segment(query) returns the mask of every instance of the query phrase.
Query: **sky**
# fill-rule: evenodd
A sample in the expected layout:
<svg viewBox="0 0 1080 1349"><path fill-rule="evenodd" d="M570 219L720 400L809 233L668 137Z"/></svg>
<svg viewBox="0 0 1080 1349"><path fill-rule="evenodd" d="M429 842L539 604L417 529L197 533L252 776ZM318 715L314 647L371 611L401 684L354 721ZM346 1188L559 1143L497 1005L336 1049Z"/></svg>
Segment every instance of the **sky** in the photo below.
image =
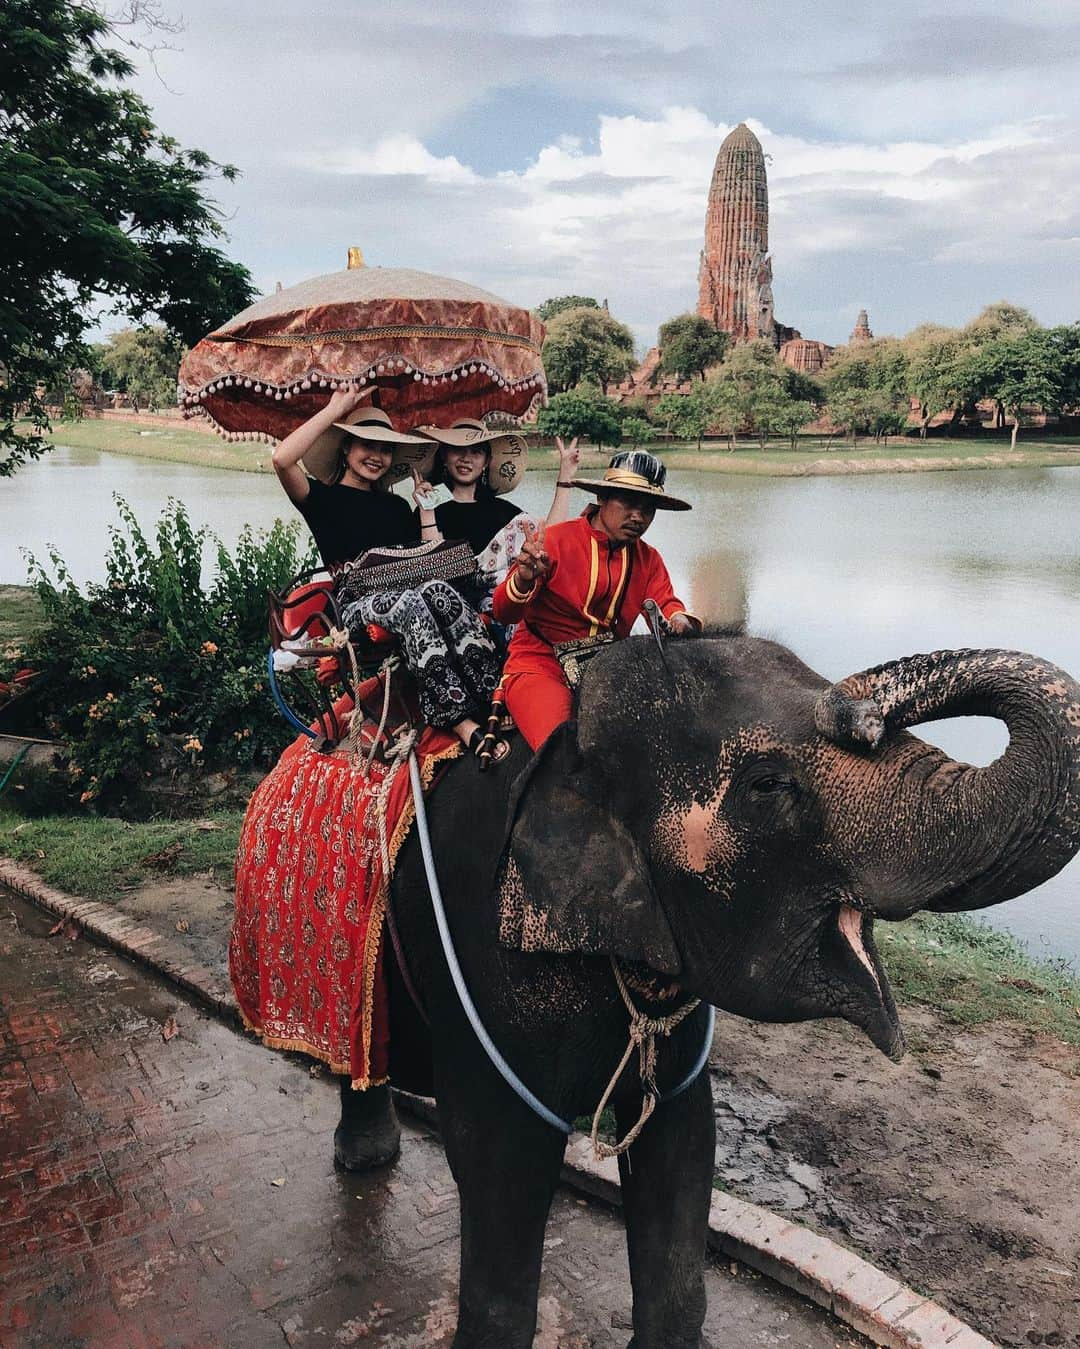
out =
<svg viewBox="0 0 1080 1349"><path fill-rule="evenodd" d="M708 184L719 143L740 120L752 126L767 153L776 317L811 338L842 343L863 306L876 333L902 334L923 321L963 324L989 302L1008 298L1048 325L1080 319L1080 5L1074 0L854 0L574 1L360 0L158 0L162 14L183 24L135 80L161 128L241 170L239 181L211 185L225 217L228 253L249 268L261 292L344 267L349 245L361 246L368 264L417 268L458 277L529 307L567 292L603 298L645 349L663 320L695 307Z"/></svg>

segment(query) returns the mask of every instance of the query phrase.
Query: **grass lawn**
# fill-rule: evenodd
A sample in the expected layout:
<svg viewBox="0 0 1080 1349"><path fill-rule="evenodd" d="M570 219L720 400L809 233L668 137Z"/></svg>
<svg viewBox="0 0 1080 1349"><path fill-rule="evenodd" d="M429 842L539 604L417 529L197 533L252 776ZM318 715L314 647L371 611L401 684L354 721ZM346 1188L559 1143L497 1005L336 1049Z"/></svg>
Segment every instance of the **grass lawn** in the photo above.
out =
<svg viewBox="0 0 1080 1349"><path fill-rule="evenodd" d="M708 443L700 450L692 444L675 444L658 447L668 467L765 476L810 476L899 471L905 472L962 469L1023 468L1080 465L1080 438L1068 437L1052 440L1020 440L1016 452L1011 452L1007 436L979 440L934 438L926 440L893 438L886 447L865 439L854 446L834 440L830 449L826 437L803 437L793 452L788 441L768 443L766 450L740 442L739 448L732 453L723 442Z"/></svg>
<svg viewBox="0 0 1080 1349"><path fill-rule="evenodd" d="M1080 1046L1080 978L1067 961L1034 960L1018 940L966 915L923 913L903 923L876 923L875 939L898 1001L929 1004L957 1025L974 1025L1002 1019L1018 1022L1032 1030L1045 1031L1070 1044Z"/></svg>
<svg viewBox="0 0 1080 1349"><path fill-rule="evenodd" d="M230 881L243 814L241 808L218 810L199 820L162 820L134 823L116 818L87 815L49 815L31 819L0 803L0 853L30 866L49 884L68 893L100 901L114 899L118 890L161 878L163 874L182 876L213 871L219 880Z"/></svg>
<svg viewBox="0 0 1080 1349"><path fill-rule="evenodd" d="M38 620L40 608L36 594L27 586L0 585L0 651L12 646L17 646L24 642Z"/></svg>
<svg viewBox="0 0 1080 1349"><path fill-rule="evenodd" d="M836 439L829 450L825 436L804 436L794 452L788 440L770 442L765 451L745 441L732 453L724 440L706 442L700 450L695 444L659 442L654 447L672 468L770 476L793 476L891 471L920 471L963 468L1034 467L1080 465L1080 437L1038 438L1036 431L1021 435L1016 452L1010 452L1007 433L981 439L892 439L886 447L865 439L853 447ZM229 444L210 432L187 429L181 422L176 428L146 427L109 420L57 423L52 438L55 444L218 468L269 473L271 446L255 443ZM536 469L553 470L559 466L554 450L533 448L529 464ZM592 468L606 465L612 450L586 446L583 453L583 467Z"/></svg>
<svg viewBox="0 0 1080 1349"><path fill-rule="evenodd" d="M272 446L256 442L228 443L214 433L192 429L180 421L175 428L122 423L115 420L86 420L78 422L55 422L50 440L58 446L90 449L180 463L250 472L269 472Z"/></svg>

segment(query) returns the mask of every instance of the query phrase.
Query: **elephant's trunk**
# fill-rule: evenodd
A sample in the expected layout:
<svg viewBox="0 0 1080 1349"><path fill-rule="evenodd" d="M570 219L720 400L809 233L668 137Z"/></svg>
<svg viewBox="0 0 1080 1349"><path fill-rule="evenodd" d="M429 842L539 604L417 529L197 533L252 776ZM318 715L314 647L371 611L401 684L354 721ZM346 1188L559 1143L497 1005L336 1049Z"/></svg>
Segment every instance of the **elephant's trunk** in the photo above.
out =
<svg viewBox="0 0 1080 1349"><path fill-rule="evenodd" d="M987 768L976 768L953 761L940 751L900 734L855 775L863 798L847 843L866 899L882 917L901 917L921 907L943 910L974 910L1020 895L1057 873L1080 848L1080 686L1059 668L1028 655L1005 651L966 650L913 656L851 676L824 692L815 710L818 729L831 740L848 748L875 747L906 727L957 716L989 716L1005 721L1011 738L1004 754Z"/></svg>

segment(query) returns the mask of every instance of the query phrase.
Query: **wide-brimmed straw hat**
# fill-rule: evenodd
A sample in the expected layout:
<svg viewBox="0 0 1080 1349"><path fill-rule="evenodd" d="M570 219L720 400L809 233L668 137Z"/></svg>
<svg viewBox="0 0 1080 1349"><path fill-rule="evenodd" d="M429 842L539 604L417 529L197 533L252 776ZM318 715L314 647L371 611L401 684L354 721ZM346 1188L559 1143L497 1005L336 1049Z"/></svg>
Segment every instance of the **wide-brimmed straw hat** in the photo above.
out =
<svg viewBox="0 0 1080 1349"><path fill-rule="evenodd" d="M460 419L445 428L428 425L413 428L417 432L447 448L462 448L483 447L490 455L487 471L488 486L495 495L503 495L513 490L521 481L527 468L528 444L524 436L487 427L481 421L473 419Z"/></svg>
<svg viewBox="0 0 1080 1349"><path fill-rule="evenodd" d="M392 447L393 459L390 467L379 483L387 485L408 475L414 465L423 477L431 467L437 449L430 440L419 435L402 433L394 429L388 415L380 409L366 406L357 410L347 422L336 423L319 437L303 457L303 463L308 473L325 483L333 483L339 477L342 442L342 432L362 440L384 443Z"/></svg>
<svg viewBox="0 0 1080 1349"><path fill-rule="evenodd" d="M683 511L692 509L691 504L666 492L664 488L667 469L660 460L647 451L629 451L615 454L611 459L602 479L573 478L570 485L592 492L614 491L636 495L647 499L656 509Z"/></svg>

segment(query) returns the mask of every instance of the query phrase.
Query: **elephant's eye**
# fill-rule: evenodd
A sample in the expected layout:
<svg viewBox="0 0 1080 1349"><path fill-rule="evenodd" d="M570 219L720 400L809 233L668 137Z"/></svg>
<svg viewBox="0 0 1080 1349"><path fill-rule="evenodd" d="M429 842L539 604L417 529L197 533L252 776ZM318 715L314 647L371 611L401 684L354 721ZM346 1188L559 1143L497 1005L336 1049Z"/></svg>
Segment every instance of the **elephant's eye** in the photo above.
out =
<svg viewBox="0 0 1080 1349"><path fill-rule="evenodd" d="M750 790L757 795L770 795L791 789L794 785L792 779L776 775L761 778L753 782Z"/></svg>

